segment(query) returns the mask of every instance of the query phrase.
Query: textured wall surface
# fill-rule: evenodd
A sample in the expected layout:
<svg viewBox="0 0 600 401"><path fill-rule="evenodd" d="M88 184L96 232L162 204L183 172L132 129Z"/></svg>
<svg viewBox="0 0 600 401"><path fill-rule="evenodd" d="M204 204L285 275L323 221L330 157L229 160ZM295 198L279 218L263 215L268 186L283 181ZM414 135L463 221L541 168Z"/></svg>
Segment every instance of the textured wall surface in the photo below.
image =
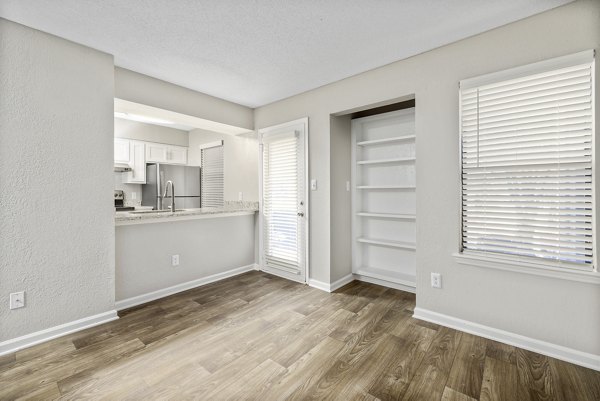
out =
<svg viewBox="0 0 600 401"><path fill-rule="evenodd" d="M0 19L0 188L0 337L2 341L111 310L114 306L114 221L112 200L113 180L113 61L111 56L5 20ZM9 292L26 291L26 308L8 310Z"/></svg>
<svg viewBox="0 0 600 401"><path fill-rule="evenodd" d="M388 65L255 110L256 129L309 116L310 176L319 180L319 190L310 192L311 228L311 277L323 281L330 279L331 261L347 256L333 254L332 238L342 230L331 217L336 206L332 194L331 165L335 142L331 135L330 115L411 95L416 98L417 164L417 306L425 309L590 353L600 355L600 288L595 285L456 264L452 254L458 250L460 225L460 198L458 140L458 82L462 79L590 49L600 49L600 2L596 0L580 0L570 4L393 64ZM431 271L443 274L444 286L442 290L430 288L429 281ZM598 89L600 63L596 62L596 94ZM600 102L596 102L596 115L600 115ZM600 120L596 117L596 131Z"/></svg>
<svg viewBox="0 0 600 401"><path fill-rule="evenodd" d="M212 275L254 263L254 242L255 220L254 214L241 216L222 217L162 223L154 223L116 227L116 300L118 301ZM173 254L180 254L180 265L173 267L170 260Z"/></svg>
<svg viewBox="0 0 600 401"><path fill-rule="evenodd" d="M237 201L239 192L243 192L243 201L259 201L259 180L258 176L259 160L259 148L257 139L245 136L235 136L217 133L200 129L196 129L189 132L188 164L201 166L201 151L199 145L220 140L224 140L224 200L229 201Z"/></svg>

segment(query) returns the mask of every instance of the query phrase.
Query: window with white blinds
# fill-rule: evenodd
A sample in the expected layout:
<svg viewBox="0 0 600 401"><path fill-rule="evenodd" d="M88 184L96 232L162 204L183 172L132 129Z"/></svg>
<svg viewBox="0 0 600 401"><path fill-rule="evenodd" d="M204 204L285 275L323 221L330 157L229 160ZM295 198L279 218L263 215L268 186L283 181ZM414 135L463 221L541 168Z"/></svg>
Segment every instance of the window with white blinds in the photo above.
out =
<svg viewBox="0 0 600 401"><path fill-rule="evenodd" d="M468 80L462 81L460 87L462 175L462 247L464 252L481 252L533 258L549 261L560 266L592 270L594 262L593 222L594 214L593 164L594 104L593 87L594 59L591 51Z"/></svg>
<svg viewBox="0 0 600 401"><path fill-rule="evenodd" d="M303 227L298 215L300 202L302 202L304 169L303 159L299 157L302 153L303 142L296 131L292 131L263 138L263 214L264 218L263 241L265 264L294 273L302 266L304 235Z"/></svg>
<svg viewBox="0 0 600 401"><path fill-rule="evenodd" d="M224 203L224 146L220 145L201 149L201 207L222 207Z"/></svg>

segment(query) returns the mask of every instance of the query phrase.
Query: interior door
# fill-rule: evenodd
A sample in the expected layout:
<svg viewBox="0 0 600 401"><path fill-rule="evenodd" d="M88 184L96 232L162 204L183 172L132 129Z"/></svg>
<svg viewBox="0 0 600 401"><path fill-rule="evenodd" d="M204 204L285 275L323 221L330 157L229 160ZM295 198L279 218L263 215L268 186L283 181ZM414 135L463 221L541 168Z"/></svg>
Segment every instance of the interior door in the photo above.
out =
<svg viewBox="0 0 600 401"><path fill-rule="evenodd" d="M307 159L306 155L307 149L308 120L307 118L259 130L261 154L260 204L260 237L261 241L260 264L262 270L299 282L306 282L307 273L308 235Z"/></svg>

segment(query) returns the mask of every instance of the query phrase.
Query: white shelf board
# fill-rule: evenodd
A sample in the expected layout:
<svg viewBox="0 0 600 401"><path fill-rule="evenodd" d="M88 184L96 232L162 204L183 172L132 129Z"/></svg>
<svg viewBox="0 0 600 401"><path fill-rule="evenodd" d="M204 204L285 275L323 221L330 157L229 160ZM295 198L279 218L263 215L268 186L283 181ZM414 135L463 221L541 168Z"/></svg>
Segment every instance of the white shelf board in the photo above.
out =
<svg viewBox="0 0 600 401"><path fill-rule="evenodd" d="M393 158L387 159L371 160L367 160L357 161L358 166L359 165L365 165L382 164L399 163L408 162L412 162L416 161L416 157L406 157L402 158Z"/></svg>
<svg viewBox="0 0 600 401"><path fill-rule="evenodd" d="M403 214L381 213L359 212L358 211L357 216L364 217L377 218L392 219L415 220L416 220L416 215L412 214Z"/></svg>
<svg viewBox="0 0 600 401"><path fill-rule="evenodd" d="M382 139L374 140L370 140L358 142L355 144L358 146L369 146L374 145L385 144L395 142L408 141L413 140L417 137L414 135L405 135L401 136Z"/></svg>
<svg viewBox="0 0 600 401"><path fill-rule="evenodd" d="M392 282L399 284L405 285L411 287L416 287L416 276L412 275L379 268L364 266L362 266L355 269L354 274L375 278L381 280Z"/></svg>
<svg viewBox="0 0 600 401"><path fill-rule="evenodd" d="M355 188L362 190L403 190L401 189L407 190L416 189L416 187L414 186L398 185L367 185L365 186L358 186Z"/></svg>
<svg viewBox="0 0 600 401"><path fill-rule="evenodd" d="M395 241L380 239L375 239L360 237L357 238L357 242L374 245L381 246L412 250L416 250L416 245L415 243L400 241Z"/></svg>

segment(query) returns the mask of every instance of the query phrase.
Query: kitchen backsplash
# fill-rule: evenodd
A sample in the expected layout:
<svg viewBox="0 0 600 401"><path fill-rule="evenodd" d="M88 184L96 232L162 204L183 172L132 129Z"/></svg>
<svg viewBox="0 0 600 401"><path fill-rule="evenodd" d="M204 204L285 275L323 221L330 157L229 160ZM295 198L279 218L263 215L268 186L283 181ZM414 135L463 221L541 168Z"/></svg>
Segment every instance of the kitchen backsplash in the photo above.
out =
<svg viewBox="0 0 600 401"><path fill-rule="evenodd" d="M124 206L141 206L142 198L142 188L141 184L127 184L123 183L124 173L120 173L114 172L114 190L124 190ZM133 199L135 193L135 199Z"/></svg>
<svg viewBox="0 0 600 401"><path fill-rule="evenodd" d="M224 201L224 208L232 208L239 209L237 208L252 209L258 209L259 207L259 202L253 201Z"/></svg>
<svg viewBox="0 0 600 401"><path fill-rule="evenodd" d="M124 191L124 206L141 206L142 198L142 184L129 184L123 183L124 173L114 173L114 189ZM253 201L224 201L224 207L238 209L238 208L251 209L259 209L259 202ZM135 200L133 198L135 193Z"/></svg>

